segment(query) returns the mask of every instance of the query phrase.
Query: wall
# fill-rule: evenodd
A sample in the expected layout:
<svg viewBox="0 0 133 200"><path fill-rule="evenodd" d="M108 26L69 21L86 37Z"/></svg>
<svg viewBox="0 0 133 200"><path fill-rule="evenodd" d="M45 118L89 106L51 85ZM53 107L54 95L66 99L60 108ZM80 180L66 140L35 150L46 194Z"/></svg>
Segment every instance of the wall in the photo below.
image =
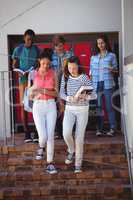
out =
<svg viewBox="0 0 133 200"><path fill-rule="evenodd" d="M0 30L1 34L0 39L0 71L4 70L8 70L8 59L7 54L8 50L7 41L7 34L22 34L28 28L34 29L36 33L59 33L86 32L93 32L116 31L120 31L120 58L121 56L121 0L59 0L26 0L21 1L19 0L0 0ZM8 132L10 131L9 120L10 120L9 113L9 106L6 106L7 131ZM0 120L0 135L2 130L3 124L2 120ZM0 111L2 110L2 106L0 103ZM3 116L0 117L3 118Z"/></svg>
<svg viewBox="0 0 133 200"><path fill-rule="evenodd" d="M125 92L124 101L125 107L124 107L126 115L126 122L128 138L129 145L129 149L133 154L133 115L132 117L133 109L133 94L132 90L133 86L133 28L132 24L133 14L133 0L127 0L125 1L123 0L123 36L124 46L123 50L124 64L124 85L126 93Z"/></svg>
<svg viewBox="0 0 133 200"><path fill-rule="evenodd" d="M123 0L124 11L123 15L124 13L124 57L125 57L129 56L133 54L133 28L132 22L133 18L133 0Z"/></svg>

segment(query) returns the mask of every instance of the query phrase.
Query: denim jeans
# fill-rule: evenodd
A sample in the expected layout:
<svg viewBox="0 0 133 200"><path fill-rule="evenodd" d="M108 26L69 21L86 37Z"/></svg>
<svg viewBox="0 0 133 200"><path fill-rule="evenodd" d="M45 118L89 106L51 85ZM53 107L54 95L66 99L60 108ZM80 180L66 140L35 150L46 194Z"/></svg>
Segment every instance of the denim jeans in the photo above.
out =
<svg viewBox="0 0 133 200"><path fill-rule="evenodd" d="M98 82L97 91L97 110L98 114L97 112L98 118L98 130L101 131L103 130L104 119L103 118L104 113L103 112L103 94L105 98L105 103L106 109L108 116L110 128L114 129L116 127L115 112L112 106L112 100L113 88L109 89L104 89L104 81L100 81L102 82Z"/></svg>

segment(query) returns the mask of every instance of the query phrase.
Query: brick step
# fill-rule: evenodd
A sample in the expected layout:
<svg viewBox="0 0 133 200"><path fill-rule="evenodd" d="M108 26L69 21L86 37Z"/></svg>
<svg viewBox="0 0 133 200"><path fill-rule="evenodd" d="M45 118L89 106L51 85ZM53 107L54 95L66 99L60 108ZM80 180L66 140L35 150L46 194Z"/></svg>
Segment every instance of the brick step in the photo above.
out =
<svg viewBox="0 0 133 200"><path fill-rule="evenodd" d="M110 155L114 154L112 155L119 154L126 154L125 152L125 148L123 147L124 148L113 147L112 149L110 148L101 148L89 149L86 145L84 149L84 154L99 155L112 154ZM11 152L11 151L6 154L0 154L0 158L2 155L17 156L33 156L37 150L38 148L38 146L36 147L31 151L29 148L28 152L26 149L23 149L23 151L18 151L16 150ZM60 148L62 147L59 148L61 149L56 149L55 147L55 153L58 154L63 154L65 155L67 151L67 148L65 147Z"/></svg>
<svg viewBox="0 0 133 200"><path fill-rule="evenodd" d="M98 149L91 151L93 150L89 150L85 148L84 150L84 154L93 155L91 156L100 155L98 156L103 155L114 155L114 156L118 154L118 155L123 154L121 155L126 155L126 153L120 149L116 150L118 149L108 150L110 149L106 149L100 150L102 149ZM8 154L5 154L5 157L6 155L9 156L23 156L21 157L26 156L35 156L35 154L38 148L35 149L35 150L31 152L32 151L24 151L20 153L16 153L16 152ZM55 148L55 154L58 155L63 154L61 155L66 155L67 151L67 149L57 150ZM4 154L0 154L0 160L1 158Z"/></svg>
<svg viewBox="0 0 133 200"><path fill-rule="evenodd" d="M54 186L58 186L59 184L63 184L65 186L71 185L76 187L81 185L81 186L85 185L84 186L91 184L106 184L111 183L109 184L114 184L114 183L119 185L120 184L129 184L129 180L124 178L122 179L117 178L106 180L108 179L102 179L104 178L100 179L101 178L97 179L90 179L84 180L86 179L82 180L83 179L77 180L64 180L56 181L52 181L52 183ZM40 181L42 182L38 181L34 181L28 180L24 178L23 180L19 180L17 179L13 181L9 181L9 180L6 181L1 183L1 180L0 183L0 188L10 187L14 187L18 186L18 185L23 187L24 186L32 186L34 183L34 186L38 187L50 185L51 184L51 180L48 181L44 180Z"/></svg>
<svg viewBox="0 0 133 200"><path fill-rule="evenodd" d="M1 157L0 161L0 169L4 167L17 167L30 166L39 167L46 164L46 155L44 155L44 159L42 160L35 160L35 156L31 156L15 157ZM123 167L127 166L127 160L125 156L125 155L120 154L116 155L98 155L92 156L94 155L86 155L88 154L84 155L84 161L85 165L88 165L88 163L104 164L107 165L112 164L117 165L121 165L119 166ZM56 164L60 166L64 166L65 165L64 161L66 156L65 155L61 155L57 154L59 155L55 155L55 159L54 160Z"/></svg>
<svg viewBox="0 0 133 200"><path fill-rule="evenodd" d="M12 197L7 197L1 200L26 200L24 199L29 200L132 200L133 198L131 195L123 195L123 197L122 198L118 198L117 195L116 195L112 197L107 197L109 196L104 197L103 195L99 194L91 194L87 195L68 195L70 196L66 195L68 196L61 195L51 196L46 197L42 196L36 196L28 197L28 198L24 196L22 197L16 197L10 198Z"/></svg>
<svg viewBox="0 0 133 200"><path fill-rule="evenodd" d="M125 155L123 154L115 154L117 155L109 154L100 154L102 155L94 154L95 155L91 154L84 154L84 156L83 160L87 163L91 162L94 163L98 163L113 164L121 164L121 166L123 166L127 165L127 159ZM65 153L64 155L60 154L56 155L56 152L55 154L55 162L58 163L64 163L66 157ZM33 161L36 162L36 161L37 160Z"/></svg>
<svg viewBox="0 0 133 200"><path fill-rule="evenodd" d="M39 200L39 198L43 198L43 200L48 199L46 200L53 199L61 199L60 197L66 196L65 197L64 199L72 199L72 195L74 200L78 200L74 197L79 195L81 200L82 196L82 195L88 197L87 199L96 199L95 196L98 199L113 199L117 200L125 198L124 200L128 200L131 199L131 189L130 185L126 184L119 184L115 183L111 184L109 183L107 184L93 184L84 186L78 186L74 187L73 185L61 185L55 186L51 184L51 185L47 187L46 185L37 187L35 186L26 186L8 187L0 189L0 199L7 200L12 200L12 199L16 200L25 199L35 199Z"/></svg>
<svg viewBox="0 0 133 200"><path fill-rule="evenodd" d="M72 165L71 167L70 167L66 169L58 169L58 174L51 176L47 173L45 171L45 167L43 167L39 169L25 170L22 168L13 172L9 171L6 171L0 172L0 183L7 181L11 182L14 181L41 181L51 181L51 180L55 181L70 180L76 179L81 180L89 180L93 179L93 181L95 181L94 179L101 181L100 180L100 179L107 180L118 179L129 180L128 172L126 168L121 169L117 168L102 167L98 166L99 167L99 171L98 169L92 166L89 168L83 168L83 172L79 174L74 174Z"/></svg>
<svg viewBox="0 0 133 200"><path fill-rule="evenodd" d="M111 154L120 153L124 153L125 151L125 147L123 142L121 141L103 141L98 139L98 140L93 141L91 140L85 140L85 142L84 149L86 153L113 153ZM6 154L13 155L18 155L31 154L35 152L37 150L38 146L37 144L30 143L28 144L24 144L13 146L15 147L11 146L0 147L0 155ZM55 143L55 152L66 151L66 146L63 140L56 140Z"/></svg>
<svg viewBox="0 0 133 200"><path fill-rule="evenodd" d="M105 137L100 138L96 137L94 132L88 132L85 141L84 155L83 168L83 172L80 174L74 174L74 164L67 166L64 163L66 155L66 146L63 140L55 140L55 162L58 170L58 174L54 175L50 175L45 172L46 164L46 152L44 156L44 160L39 161L35 160L35 155L38 145L32 143L24 144L23 139L24 134L16 135L16 146L0 147L0 199L7 200L35 200L33 199L40 200L131 200L131 189L129 183L129 178L128 169L123 136L119 134L113 138Z"/></svg>
<svg viewBox="0 0 133 200"><path fill-rule="evenodd" d="M123 148L113 147L107 147L105 146L104 148L100 148L96 147L93 149L89 149L89 145L87 146L85 146L84 151L84 155L100 156L101 155L114 155L114 156L118 154L118 155L122 154L120 155L126 155L124 146ZM7 157L10 156L17 156L21 157L26 156L35 156L35 154L38 148L38 146L34 146L34 150L30 145L28 149L29 150L25 149L25 146L23 146L23 150L13 149L7 153L5 154L6 153L1 153L0 155L0 159L7 155ZM64 147L60 147L60 149L56 149L55 147L55 155L66 155L67 149L67 148L63 146Z"/></svg>

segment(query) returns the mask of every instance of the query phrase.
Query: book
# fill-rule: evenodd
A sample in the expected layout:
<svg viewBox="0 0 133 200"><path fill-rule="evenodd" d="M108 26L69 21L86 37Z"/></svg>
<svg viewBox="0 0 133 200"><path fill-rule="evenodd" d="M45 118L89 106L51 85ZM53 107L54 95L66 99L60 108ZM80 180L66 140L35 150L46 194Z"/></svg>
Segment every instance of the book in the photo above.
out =
<svg viewBox="0 0 133 200"><path fill-rule="evenodd" d="M84 93L88 94L88 95L92 93L93 89L93 87L91 86L81 86L75 95L76 99L77 98L82 94Z"/></svg>
<svg viewBox="0 0 133 200"><path fill-rule="evenodd" d="M25 71L22 70L18 68L14 68L13 71L18 72L24 76L25 74L33 70L34 68L35 67L31 67L31 68Z"/></svg>

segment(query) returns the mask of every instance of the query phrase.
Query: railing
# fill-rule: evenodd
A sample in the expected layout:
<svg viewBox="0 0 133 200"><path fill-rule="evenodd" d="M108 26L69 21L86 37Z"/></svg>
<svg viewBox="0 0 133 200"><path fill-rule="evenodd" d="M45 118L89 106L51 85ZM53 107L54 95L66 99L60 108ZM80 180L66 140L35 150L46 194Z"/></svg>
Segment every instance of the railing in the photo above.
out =
<svg viewBox="0 0 133 200"><path fill-rule="evenodd" d="M133 193L133 155L132 155L133 153L131 149L129 144L130 138L128 137L129 127L127 125L126 117L125 112L127 108L126 108L124 104L127 99L126 92L124 91L126 86L125 79L128 77L125 77L126 71L125 69L126 65L132 62L133 64L133 58L132 60L128 58L125 59L126 55L125 54L127 53L126 46L130 44L128 40L126 41L125 40L126 36L125 34L127 30L125 24L127 16L125 2L127 1L123 0L121 2L122 20L122 66L120 74L120 84L122 88L120 95L121 95L121 103L123 110L121 117L122 115L122 121L124 134L125 140L126 151L128 163L129 174L130 178L130 183L132 191L132 195ZM127 92L131 92L133 91L129 91ZM125 43L127 42L127 44ZM133 149L133 146L132 147Z"/></svg>
<svg viewBox="0 0 133 200"><path fill-rule="evenodd" d="M13 76L12 71L0 71L0 79L1 95L0 93L1 99L0 105L1 107L1 119L2 125L1 123L0 145L4 145L6 146L9 142L9 145L15 145L15 139L14 132L15 134L14 123L14 112L13 95ZM9 113L11 113L10 117L9 116L7 120L7 109L9 109ZM10 111L11 109L11 112Z"/></svg>
<svg viewBox="0 0 133 200"><path fill-rule="evenodd" d="M121 74L120 77L120 84L121 88L120 90L121 104L122 110L121 110L122 126L123 131L125 140L125 145L127 158L128 164L128 168L130 180L130 182L132 193L133 195L133 145L131 149L131 145L129 145L129 143L131 139L130 137L129 139L129 135L128 132L130 131L128 126L127 123L126 119L126 115L128 115L127 111L127 107L125 107L125 101L129 100L126 98L128 98L127 96L127 92L131 92L133 91L128 91L128 88L126 88L126 81L128 81L128 76L132 75L129 73L131 72L127 72L127 70L122 69L124 70L119 74ZM124 67L124 64L123 65Z"/></svg>

